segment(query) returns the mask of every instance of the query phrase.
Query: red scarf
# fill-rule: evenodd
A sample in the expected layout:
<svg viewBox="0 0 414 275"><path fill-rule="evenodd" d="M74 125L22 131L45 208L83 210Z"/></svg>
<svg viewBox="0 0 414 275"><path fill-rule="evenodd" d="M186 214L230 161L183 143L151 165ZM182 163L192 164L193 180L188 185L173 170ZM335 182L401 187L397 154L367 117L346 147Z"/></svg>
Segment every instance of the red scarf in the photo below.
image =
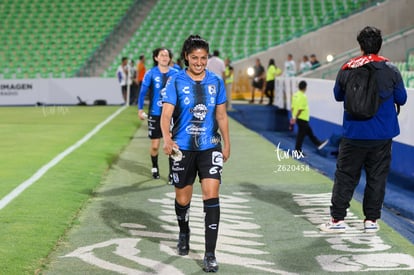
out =
<svg viewBox="0 0 414 275"><path fill-rule="evenodd" d="M389 61L389 59L385 58L385 57L373 54L368 54L370 55L365 55L357 57L351 59L346 63L342 66L342 70L344 70L352 68L356 68L361 66L370 62L374 62Z"/></svg>

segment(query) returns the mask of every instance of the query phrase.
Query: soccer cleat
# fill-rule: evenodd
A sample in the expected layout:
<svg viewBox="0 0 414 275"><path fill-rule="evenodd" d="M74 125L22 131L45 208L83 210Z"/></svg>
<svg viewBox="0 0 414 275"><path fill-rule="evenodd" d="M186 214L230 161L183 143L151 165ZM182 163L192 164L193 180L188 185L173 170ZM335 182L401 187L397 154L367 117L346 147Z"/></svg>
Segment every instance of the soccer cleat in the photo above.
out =
<svg viewBox="0 0 414 275"><path fill-rule="evenodd" d="M346 225L344 221L342 220L338 220L336 221L332 219L328 222L320 225L319 228L321 231L331 233L344 233L346 230Z"/></svg>
<svg viewBox="0 0 414 275"><path fill-rule="evenodd" d="M219 267L215 256L211 253L206 253L204 257L203 264L203 270L206 272L217 272Z"/></svg>
<svg viewBox="0 0 414 275"><path fill-rule="evenodd" d="M158 170L159 169L155 167L151 169L153 179L159 179L160 177Z"/></svg>
<svg viewBox="0 0 414 275"><path fill-rule="evenodd" d="M374 233L378 231L379 231L380 228L378 222L377 224L376 220L364 220L364 229L366 233Z"/></svg>
<svg viewBox="0 0 414 275"><path fill-rule="evenodd" d="M177 251L179 255L184 256L189 254L189 248L190 250L189 243L190 233L179 233L179 237L177 247Z"/></svg>
<svg viewBox="0 0 414 275"><path fill-rule="evenodd" d="M317 148L319 150L323 149L329 142L329 139L326 140L320 144Z"/></svg>

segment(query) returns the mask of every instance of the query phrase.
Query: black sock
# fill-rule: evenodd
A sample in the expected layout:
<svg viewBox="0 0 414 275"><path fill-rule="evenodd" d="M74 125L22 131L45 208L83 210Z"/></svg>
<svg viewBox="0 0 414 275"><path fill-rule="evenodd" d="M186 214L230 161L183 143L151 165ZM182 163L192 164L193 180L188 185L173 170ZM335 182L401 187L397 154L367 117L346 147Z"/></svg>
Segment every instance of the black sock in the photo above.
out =
<svg viewBox="0 0 414 275"><path fill-rule="evenodd" d="M176 200L175 202L175 210L179 227L180 231L180 233L188 233L190 232L189 225L189 214L190 204L189 204L185 206L181 206Z"/></svg>
<svg viewBox="0 0 414 275"><path fill-rule="evenodd" d="M219 198L212 198L214 199L203 200L205 216L205 253L215 253L215 250L217 241L218 231L220 216L220 211Z"/></svg>
<svg viewBox="0 0 414 275"><path fill-rule="evenodd" d="M154 168L158 168L158 155L154 156L151 156L152 166Z"/></svg>

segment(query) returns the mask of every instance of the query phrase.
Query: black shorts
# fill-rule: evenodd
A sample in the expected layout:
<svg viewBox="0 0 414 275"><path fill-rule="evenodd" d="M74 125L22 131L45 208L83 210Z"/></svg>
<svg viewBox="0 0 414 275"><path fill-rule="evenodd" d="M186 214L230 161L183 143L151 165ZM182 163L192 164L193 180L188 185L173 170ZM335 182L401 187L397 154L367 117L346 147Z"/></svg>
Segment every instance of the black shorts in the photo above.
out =
<svg viewBox="0 0 414 275"><path fill-rule="evenodd" d="M148 118L148 137L151 139L158 139L162 138L162 134L160 124L160 116L155 116L149 115Z"/></svg>
<svg viewBox="0 0 414 275"><path fill-rule="evenodd" d="M264 82L263 79L258 79L260 80L256 81L253 79L252 84L253 87L258 89L262 89L263 87Z"/></svg>
<svg viewBox="0 0 414 275"><path fill-rule="evenodd" d="M186 151L182 150L183 156L182 160L178 162L173 160L169 157L170 169L170 178L171 184L178 188L182 188L188 185L194 184L197 173L200 180L207 178L216 179L221 182L221 177L223 165L223 156L220 148L215 148L206 150L202 151Z"/></svg>

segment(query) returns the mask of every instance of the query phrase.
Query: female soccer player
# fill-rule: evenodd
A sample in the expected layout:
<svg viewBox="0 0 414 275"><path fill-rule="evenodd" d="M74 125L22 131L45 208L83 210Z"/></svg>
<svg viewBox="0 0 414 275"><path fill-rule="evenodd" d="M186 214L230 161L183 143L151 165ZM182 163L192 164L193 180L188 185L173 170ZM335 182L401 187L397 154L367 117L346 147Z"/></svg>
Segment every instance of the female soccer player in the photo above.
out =
<svg viewBox="0 0 414 275"><path fill-rule="evenodd" d="M220 216L219 189L223 164L230 156L230 145L228 123L226 108L226 92L223 80L215 74L206 69L209 52L209 43L197 35L191 35L184 42L181 53L181 57L187 68L181 71L171 78L167 84L165 93L163 97L163 109L161 117L161 128L164 140L164 152L170 156L170 167L172 183L175 187L175 210L180 231L177 249L179 255L187 255L190 249L189 244L190 231L189 224L189 210L193 189L193 185L197 175L200 179L205 216L205 241L204 272L216 272L218 268L215 253ZM181 152L182 156L178 157L177 152ZM223 148L221 145L223 138Z"/></svg>
<svg viewBox="0 0 414 275"><path fill-rule="evenodd" d="M148 135L151 140L150 152L152 164L151 172L154 179L160 178L158 164L158 154L160 143L160 139L162 135L160 127L160 119L162 107L162 101L161 90L164 88L168 78L178 72L177 70L169 66L172 56L172 54L170 50L166 48L156 48L153 52L154 67L145 73L140 92L138 103L138 116L142 121L147 117L143 110L144 104L144 100L148 90L150 90L148 116Z"/></svg>

